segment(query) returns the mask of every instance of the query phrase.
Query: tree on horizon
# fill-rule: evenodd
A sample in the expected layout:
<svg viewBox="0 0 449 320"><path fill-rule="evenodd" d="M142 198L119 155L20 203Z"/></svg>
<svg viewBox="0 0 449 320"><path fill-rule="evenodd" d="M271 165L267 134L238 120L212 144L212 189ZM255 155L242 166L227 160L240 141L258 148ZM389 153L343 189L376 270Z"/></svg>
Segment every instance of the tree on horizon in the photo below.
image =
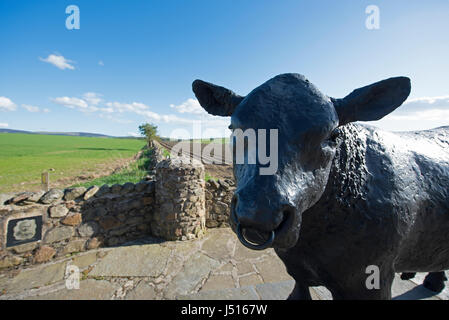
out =
<svg viewBox="0 0 449 320"><path fill-rule="evenodd" d="M149 147L153 147L153 141L158 138L157 130L157 126L150 123L145 123L139 126L139 131L141 134L142 135L146 137L147 143Z"/></svg>

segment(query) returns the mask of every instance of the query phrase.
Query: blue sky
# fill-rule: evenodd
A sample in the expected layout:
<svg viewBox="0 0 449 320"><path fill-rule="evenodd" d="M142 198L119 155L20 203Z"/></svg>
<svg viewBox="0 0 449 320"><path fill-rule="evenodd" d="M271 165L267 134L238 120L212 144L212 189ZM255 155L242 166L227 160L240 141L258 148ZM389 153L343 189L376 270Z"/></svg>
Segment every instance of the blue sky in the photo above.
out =
<svg viewBox="0 0 449 320"><path fill-rule="evenodd" d="M225 86L243 95L277 74L291 72L303 73L327 95L342 98L354 89L393 76L403 75L412 78L412 91L409 101L388 117L374 124L389 130L406 130L423 129L449 124L449 1L387 0L356 1L350 0L330 1L265 1L259 0L223 1L197 0L183 1L83 0L59 1L32 1L0 0L0 127L37 131L84 131L120 136L136 134L138 125L148 121L158 125L161 134L167 136L180 129L193 133L192 121L201 120L204 135L225 136L228 119L209 116L201 111L191 89L191 81L198 78ZM364 12L368 5L377 5L380 10L380 30L369 30L364 26L368 15ZM74 4L80 8L80 30L66 29L66 6Z"/></svg>

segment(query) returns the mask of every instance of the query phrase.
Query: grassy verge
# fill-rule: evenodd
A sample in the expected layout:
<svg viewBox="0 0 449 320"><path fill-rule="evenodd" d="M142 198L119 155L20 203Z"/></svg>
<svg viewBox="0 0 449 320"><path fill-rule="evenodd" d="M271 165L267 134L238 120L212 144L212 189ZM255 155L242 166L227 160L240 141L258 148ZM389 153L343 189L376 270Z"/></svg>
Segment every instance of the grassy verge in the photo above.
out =
<svg viewBox="0 0 449 320"><path fill-rule="evenodd" d="M205 180L206 182L210 180L212 180L217 181L218 179L214 177L213 177L208 173L206 171L205 176Z"/></svg>
<svg viewBox="0 0 449 320"><path fill-rule="evenodd" d="M162 147L162 152L164 157L166 158L170 158L170 154L171 155L169 151L166 149Z"/></svg>
<svg viewBox="0 0 449 320"><path fill-rule="evenodd" d="M141 157L136 161L132 163L128 167L117 173L107 176L98 178L84 183L77 184L70 187L76 187L80 186L89 187L94 185L101 186L106 184L110 186L116 184L123 184L129 182L136 183L144 179L148 172L149 168L151 164L153 153L153 149L145 149Z"/></svg>

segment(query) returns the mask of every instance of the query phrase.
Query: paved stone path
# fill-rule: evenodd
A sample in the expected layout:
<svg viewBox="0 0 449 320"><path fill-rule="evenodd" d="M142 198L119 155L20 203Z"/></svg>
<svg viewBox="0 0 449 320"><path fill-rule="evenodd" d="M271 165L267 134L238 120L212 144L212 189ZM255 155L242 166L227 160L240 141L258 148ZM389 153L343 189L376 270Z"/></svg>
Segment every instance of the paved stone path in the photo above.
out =
<svg viewBox="0 0 449 320"><path fill-rule="evenodd" d="M114 248L105 248L76 255L54 263L37 266L7 275L0 275L0 299L237 299L257 300L262 299L285 299L294 287L294 280L286 273L285 268L272 249L261 251L252 251L242 246L230 229L211 229L203 239L181 242L160 242L155 239L148 239ZM415 280L403 281L396 278L392 295L397 299L449 299L449 289L437 295L420 285L425 274L418 274ZM76 265L81 271L80 288L68 290L65 285L66 267ZM314 299L331 299L329 292L321 287L311 288L311 294Z"/></svg>

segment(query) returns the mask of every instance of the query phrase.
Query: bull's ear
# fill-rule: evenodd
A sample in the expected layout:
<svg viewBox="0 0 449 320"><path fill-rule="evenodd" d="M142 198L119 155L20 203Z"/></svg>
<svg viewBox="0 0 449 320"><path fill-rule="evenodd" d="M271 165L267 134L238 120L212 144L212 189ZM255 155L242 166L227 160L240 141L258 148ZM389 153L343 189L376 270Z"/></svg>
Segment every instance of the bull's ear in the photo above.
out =
<svg viewBox="0 0 449 320"><path fill-rule="evenodd" d="M213 115L222 116L231 116L238 104L245 98L236 94L232 91L223 87L218 86L201 80L195 80L192 85L192 88L194 93L202 107L209 113Z"/></svg>
<svg viewBox="0 0 449 320"><path fill-rule="evenodd" d="M357 89L343 99L337 99L331 98L337 112L340 126L351 122L360 121L370 121L379 120L396 109L406 100L410 93L411 89L410 79L406 77L395 77L378 82L362 88Z"/></svg>

